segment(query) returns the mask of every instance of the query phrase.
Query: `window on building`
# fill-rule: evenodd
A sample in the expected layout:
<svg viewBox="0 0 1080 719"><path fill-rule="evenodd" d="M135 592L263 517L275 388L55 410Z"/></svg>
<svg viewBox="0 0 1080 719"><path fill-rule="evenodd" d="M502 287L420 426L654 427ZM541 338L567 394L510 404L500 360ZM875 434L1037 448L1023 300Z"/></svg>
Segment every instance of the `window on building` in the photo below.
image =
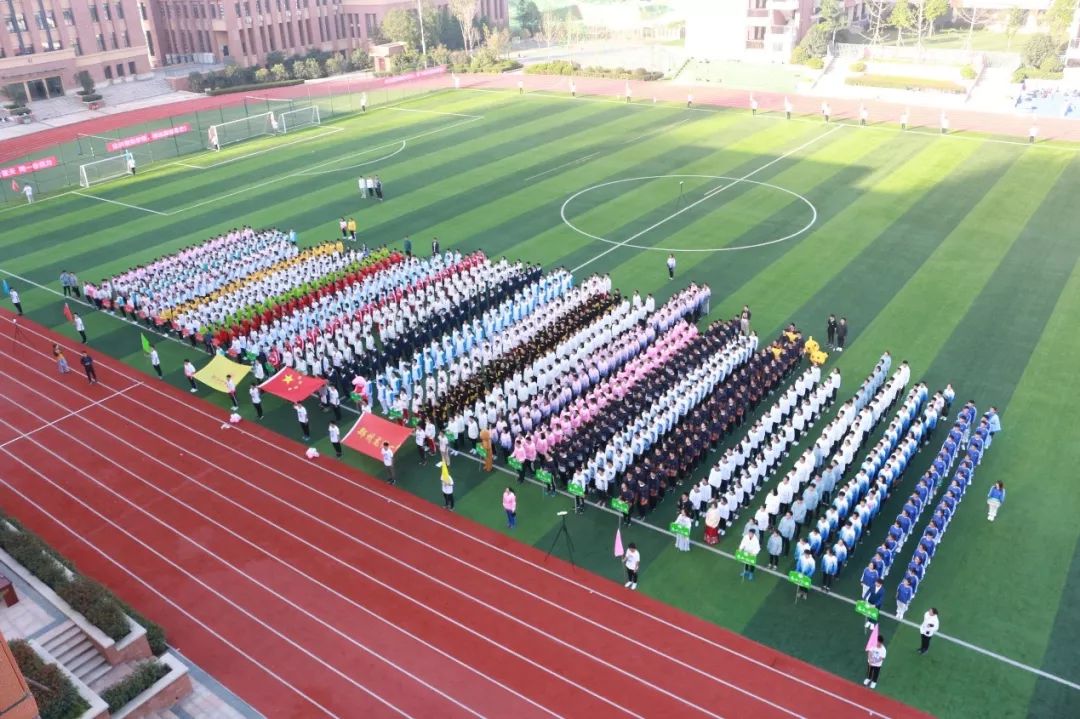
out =
<svg viewBox="0 0 1080 719"><path fill-rule="evenodd" d="M74 18L72 10L69 8L64 8L62 11L62 15L64 22L66 26L70 27L74 25Z"/></svg>
<svg viewBox="0 0 1080 719"><path fill-rule="evenodd" d="M365 23L366 35L370 37L376 33L378 24L376 14L372 13L365 13Z"/></svg>
<svg viewBox="0 0 1080 719"><path fill-rule="evenodd" d="M131 48L131 43L128 31L125 29L122 33L122 38L123 46L127 48Z"/></svg>
<svg viewBox="0 0 1080 719"><path fill-rule="evenodd" d="M111 32L111 45L112 49L118 49L117 36L115 32Z"/></svg>
<svg viewBox="0 0 1080 719"><path fill-rule="evenodd" d="M241 43L242 55L246 56L248 54L247 45L246 41L245 34L241 28L241 32L239 34Z"/></svg>
<svg viewBox="0 0 1080 719"><path fill-rule="evenodd" d="M251 9L250 2L244 2L244 12L245 16L250 16L251 14Z"/></svg>
<svg viewBox="0 0 1080 719"><path fill-rule="evenodd" d="M204 42L202 33L198 31L197 35L198 43L198 50L200 53L205 52Z"/></svg>
<svg viewBox="0 0 1080 719"><path fill-rule="evenodd" d="M106 1L103 5L104 15L107 20L112 20L112 13L109 5Z"/></svg>
<svg viewBox="0 0 1080 719"><path fill-rule="evenodd" d="M219 3L217 4L218 10L218 16L223 19L225 18L224 3Z"/></svg>
<svg viewBox="0 0 1080 719"><path fill-rule="evenodd" d="M222 56L225 57L229 57L230 55L229 47L226 43L226 45L222 45Z"/></svg>
<svg viewBox="0 0 1080 719"><path fill-rule="evenodd" d="M129 61L128 66L129 74L133 76L137 74L136 63L135 61Z"/></svg>
<svg viewBox="0 0 1080 719"><path fill-rule="evenodd" d="M189 17L188 12L188 6L186 5L181 5L180 8L182 14L185 19Z"/></svg>
<svg viewBox="0 0 1080 719"><path fill-rule="evenodd" d="M27 29L25 18L22 14L17 14L13 16L12 15L6 16L5 23L8 31L11 32L26 31Z"/></svg>
<svg viewBox="0 0 1080 719"><path fill-rule="evenodd" d="M145 3L140 3L139 7L140 11L140 15L142 20L147 20L147 12Z"/></svg>
<svg viewBox="0 0 1080 719"><path fill-rule="evenodd" d="M123 63L118 63L116 66L116 71L117 77L123 77L125 74Z"/></svg>
<svg viewBox="0 0 1080 719"><path fill-rule="evenodd" d="M146 43L148 50L148 54L152 57L156 56L155 55L154 45L150 31L145 31L145 37Z"/></svg>
<svg viewBox="0 0 1080 719"><path fill-rule="evenodd" d="M235 12L238 17L242 15L240 2L236 2L235 5Z"/></svg>
<svg viewBox="0 0 1080 719"><path fill-rule="evenodd" d="M754 0L754 9L766 9L767 5L767 0Z"/></svg>
<svg viewBox="0 0 1080 719"><path fill-rule="evenodd" d="M762 26L754 26L753 29L753 39L757 41L763 41L765 38L765 32L766 28Z"/></svg>
<svg viewBox="0 0 1080 719"><path fill-rule="evenodd" d="M116 14L119 19L124 19L124 12L122 4L118 2L116 5Z"/></svg>
<svg viewBox="0 0 1080 719"><path fill-rule="evenodd" d="M212 19L216 19L218 17L217 12L217 7L215 4L211 4L210 7L210 14Z"/></svg>
<svg viewBox="0 0 1080 719"><path fill-rule="evenodd" d="M83 52L81 47L81 43L77 37L73 44L74 52L76 56L82 56Z"/></svg>
<svg viewBox="0 0 1080 719"><path fill-rule="evenodd" d="M105 79L110 80L112 79L113 75L111 66L105 65L103 69L104 71L104 75Z"/></svg>
<svg viewBox="0 0 1080 719"><path fill-rule="evenodd" d="M104 37L101 33L97 33L95 37L97 49L100 51L105 51L105 41Z"/></svg>
<svg viewBox="0 0 1080 719"><path fill-rule="evenodd" d="M89 12L92 22L99 22L100 20L96 4L91 4L89 7Z"/></svg>
<svg viewBox="0 0 1080 719"><path fill-rule="evenodd" d="M256 11L257 15L262 13L262 5L261 0L256 0Z"/></svg>

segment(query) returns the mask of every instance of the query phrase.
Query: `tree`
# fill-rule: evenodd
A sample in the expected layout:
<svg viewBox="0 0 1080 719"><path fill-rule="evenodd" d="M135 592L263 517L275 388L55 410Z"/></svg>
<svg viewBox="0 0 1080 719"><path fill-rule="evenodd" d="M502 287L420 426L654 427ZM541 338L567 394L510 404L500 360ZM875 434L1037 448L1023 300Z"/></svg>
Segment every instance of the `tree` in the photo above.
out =
<svg viewBox="0 0 1080 719"><path fill-rule="evenodd" d="M354 70L361 70L369 68L372 65L370 57L366 51L362 48L356 48L350 53L348 60L349 67Z"/></svg>
<svg viewBox="0 0 1080 719"><path fill-rule="evenodd" d="M889 16L889 23L897 29L897 46L903 45L903 35L904 31L911 31L915 24L915 18L910 3L906 0L898 0L894 5Z"/></svg>
<svg viewBox="0 0 1080 719"><path fill-rule="evenodd" d="M270 73L275 81L282 81L290 79L290 73L283 63L279 63L270 68Z"/></svg>
<svg viewBox="0 0 1080 719"><path fill-rule="evenodd" d="M1028 67L1040 67L1047 58L1059 55L1060 44L1053 36L1047 33L1040 33L1031 36L1022 52L1022 60L1024 65Z"/></svg>
<svg viewBox="0 0 1080 719"><path fill-rule="evenodd" d="M451 15L457 20L460 26L465 47L466 52L471 55L476 36L475 29L473 26L473 21L476 16L477 10L477 0L449 0L449 7Z"/></svg>
<svg viewBox="0 0 1080 719"><path fill-rule="evenodd" d="M272 76L270 71L264 67L260 67L255 71L254 78L257 83L266 83L270 81Z"/></svg>
<svg viewBox="0 0 1080 719"><path fill-rule="evenodd" d="M1060 40L1064 40L1071 24L1076 7L1076 0L1053 0L1049 8L1046 12L1044 18L1051 35Z"/></svg>
<svg viewBox="0 0 1080 719"><path fill-rule="evenodd" d="M891 0L867 0L866 5L870 44L877 45L881 43L885 27L889 24L889 15L892 5Z"/></svg>
<svg viewBox="0 0 1080 719"><path fill-rule="evenodd" d="M843 6L839 0L821 0L819 13L820 23L828 34L830 44L835 43L836 33L847 26L847 17Z"/></svg>
<svg viewBox="0 0 1080 719"><path fill-rule="evenodd" d="M316 79L323 76L323 70L318 60L312 56L302 61L296 63L294 67L294 73L298 79Z"/></svg>
<svg viewBox="0 0 1080 719"><path fill-rule="evenodd" d="M88 70L81 70L76 73L75 78L76 82L80 85L83 91L83 94L92 94L95 88L95 84L93 79Z"/></svg>
<svg viewBox="0 0 1080 719"><path fill-rule="evenodd" d="M976 7L965 7L957 6L953 8L953 14L955 19L968 24L968 31L965 43L965 48L970 50L972 46L974 29L978 25L983 25L994 16L994 12Z"/></svg>
<svg viewBox="0 0 1080 719"><path fill-rule="evenodd" d="M511 40L510 31L505 28L493 28L485 24L483 29L485 45L495 59L503 59L509 51Z"/></svg>
<svg viewBox="0 0 1080 719"><path fill-rule="evenodd" d="M541 13L536 3L532 0L516 0L515 7L515 19L521 31L531 37L535 35L541 31Z"/></svg>
<svg viewBox="0 0 1080 719"><path fill-rule="evenodd" d="M915 23L918 44L921 45L923 38L933 37L936 21L950 10L949 0L914 0L916 8Z"/></svg>
<svg viewBox="0 0 1080 719"><path fill-rule="evenodd" d="M1016 6L1009 9L1006 24L1007 48L1011 50L1011 43L1015 36L1024 25L1027 18L1027 11Z"/></svg>
<svg viewBox="0 0 1080 719"><path fill-rule="evenodd" d="M326 73L329 75L338 75L344 73L347 67L346 60L340 56L335 54L326 60L324 65Z"/></svg>
<svg viewBox="0 0 1080 719"><path fill-rule="evenodd" d="M381 33L390 41L404 43L408 51L415 51L419 49L420 43L420 27L415 12L402 9L392 9L385 14L380 25Z"/></svg>
<svg viewBox="0 0 1080 719"><path fill-rule="evenodd" d="M798 46L803 52L806 58L823 58L828 51L829 31L825 24L820 23L811 26L807 33L800 42Z"/></svg>

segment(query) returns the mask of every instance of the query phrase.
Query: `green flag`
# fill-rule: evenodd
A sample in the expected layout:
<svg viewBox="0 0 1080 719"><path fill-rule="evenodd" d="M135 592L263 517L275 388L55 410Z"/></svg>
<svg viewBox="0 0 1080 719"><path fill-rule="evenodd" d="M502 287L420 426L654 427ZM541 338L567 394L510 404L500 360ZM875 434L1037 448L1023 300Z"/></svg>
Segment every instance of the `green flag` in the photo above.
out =
<svg viewBox="0 0 1080 719"><path fill-rule="evenodd" d="M149 354L152 349L151 344L145 334L140 333L141 344L142 350L145 354Z"/></svg>

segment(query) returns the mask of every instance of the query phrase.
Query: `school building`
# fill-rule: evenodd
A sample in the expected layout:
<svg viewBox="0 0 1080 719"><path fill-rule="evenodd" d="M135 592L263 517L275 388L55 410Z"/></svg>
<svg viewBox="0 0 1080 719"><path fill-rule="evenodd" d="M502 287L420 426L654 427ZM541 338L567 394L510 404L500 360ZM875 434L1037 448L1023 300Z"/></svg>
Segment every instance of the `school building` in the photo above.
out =
<svg viewBox="0 0 1080 719"><path fill-rule="evenodd" d="M5 27L0 34L0 86L21 85L29 100L40 100L61 95L79 87L74 76L86 69L98 84L130 80L149 72L150 65L139 0L9 0L1 4Z"/></svg>
<svg viewBox="0 0 1080 719"><path fill-rule="evenodd" d="M417 0L220 0L216 2L185 0L150 0L151 54L155 66L187 62L232 63L248 67L264 64L269 53L279 52L286 55L305 54L311 49L335 52L346 52L369 45L386 13L394 9L417 10ZM478 15L504 27L509 21L508 0L477 0ZM449 0L434 0L435 7L445 7Z"/></svg>

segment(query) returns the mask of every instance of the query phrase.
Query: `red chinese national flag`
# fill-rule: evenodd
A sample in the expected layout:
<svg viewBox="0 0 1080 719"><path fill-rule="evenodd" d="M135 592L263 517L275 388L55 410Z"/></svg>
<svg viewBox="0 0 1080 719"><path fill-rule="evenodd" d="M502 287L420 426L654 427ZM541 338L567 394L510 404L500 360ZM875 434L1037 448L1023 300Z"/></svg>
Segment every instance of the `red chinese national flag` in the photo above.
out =
<svg viewBox="0 0 1080 719"><path fill-rule="evenodd" d="M291 368L284 368L258 386L261 390L290 401L299 401L305 399L318 390L325 384L325 380L304 375Z"/></svg>
<svg viewBox="0 0 1080 719"><path fill-rule="evenodd" d="M73 322L73 314L70 308L68 303L64 303L63 313L68 322Z"/></svg>
<svg viewBox="0 0 1080 719"><path fill-rule="evenodd" d="M11 183L11 187L14 192L18 192L20 191L20 187L16 180L12 179Z"/></svg>

